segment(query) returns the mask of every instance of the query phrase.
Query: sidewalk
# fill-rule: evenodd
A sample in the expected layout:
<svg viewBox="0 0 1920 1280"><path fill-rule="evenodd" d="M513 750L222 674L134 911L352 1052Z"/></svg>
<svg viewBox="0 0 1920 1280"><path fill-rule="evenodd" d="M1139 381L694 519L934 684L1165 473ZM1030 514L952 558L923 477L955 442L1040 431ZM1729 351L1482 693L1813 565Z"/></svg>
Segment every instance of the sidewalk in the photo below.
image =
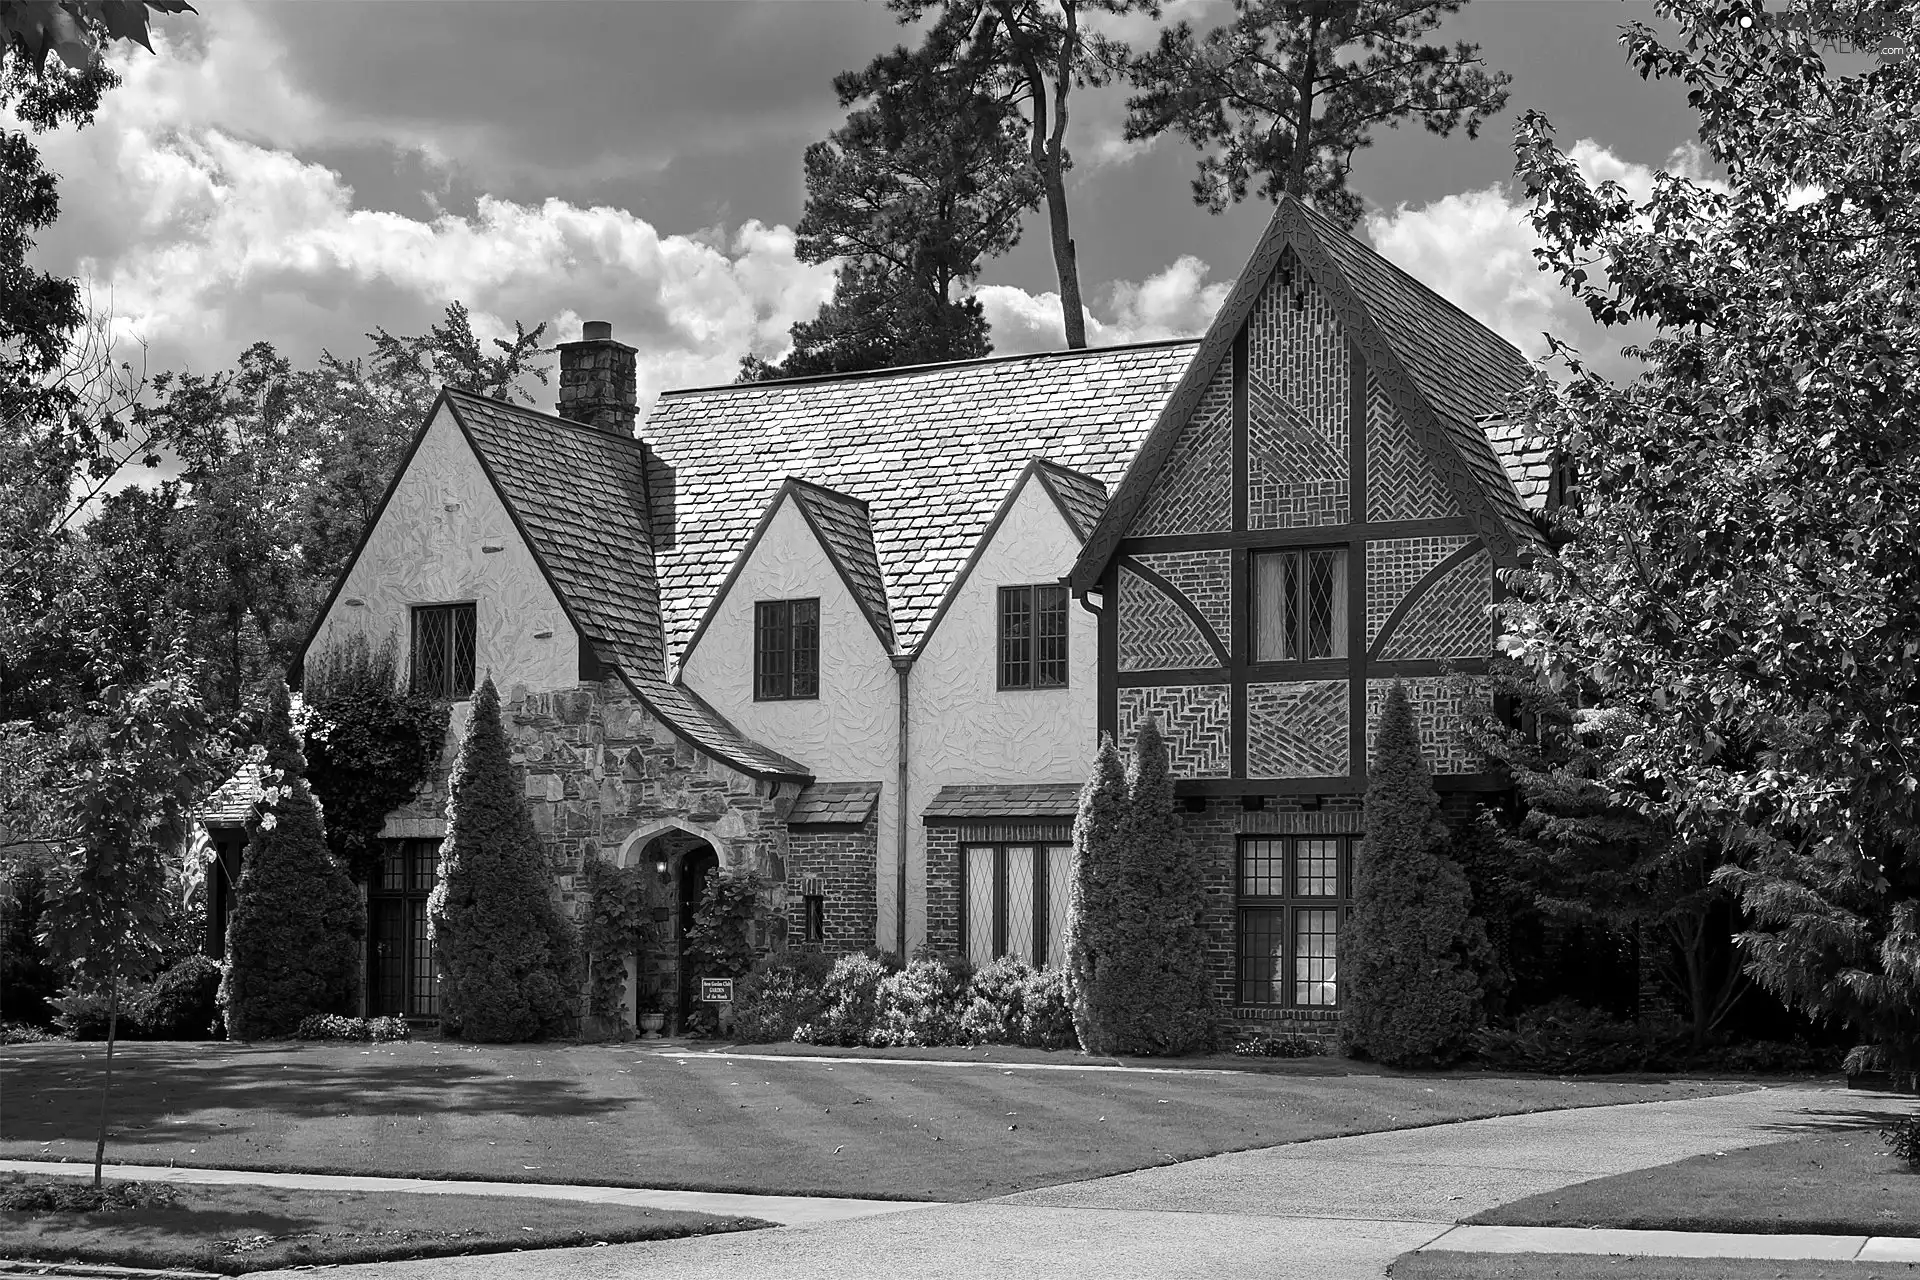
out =
<svg viewBox="0 0 1920 1280"><path fill-rule="evenodd" d="M563 1200L755 1218L785 1226L820 1224L926 1207L928 1202L694 1192L581 1185L415 1179L108 1164L104 1176L117 1179L192 1184L230 1184L315 1190L416 1194L454 1194ZM91 1176L91 1163L0 1160L0 1172Z"/></svg>
<svg viewBox="0 0 1920 1280"><path fill-rule="evenodd" d="M1655 1257L1732 1258L1775 1260L1860 1261L1920 1263L1920 1238L1844 1235L1750 1234L1676 1231L1458 1225L1423 1247L1420 1251L1595 1254Z"/></svg>

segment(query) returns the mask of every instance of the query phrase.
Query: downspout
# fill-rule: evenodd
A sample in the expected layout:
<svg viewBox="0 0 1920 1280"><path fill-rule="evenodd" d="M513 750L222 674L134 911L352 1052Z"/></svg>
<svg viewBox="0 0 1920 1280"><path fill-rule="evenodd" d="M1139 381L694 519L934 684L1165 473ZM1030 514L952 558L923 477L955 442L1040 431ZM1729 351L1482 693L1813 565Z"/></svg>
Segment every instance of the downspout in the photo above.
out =
<svg viewBox="0 0 1920 1280"><path fill-rule="evenodd" d="M909 760L909 678L914 655L896 653L890 657L897 675L897 703L898 711L897 734L896 825L896 941L902 961L909 959L906 946L907 930L908 856L910 821L907 789Z"/></svg>

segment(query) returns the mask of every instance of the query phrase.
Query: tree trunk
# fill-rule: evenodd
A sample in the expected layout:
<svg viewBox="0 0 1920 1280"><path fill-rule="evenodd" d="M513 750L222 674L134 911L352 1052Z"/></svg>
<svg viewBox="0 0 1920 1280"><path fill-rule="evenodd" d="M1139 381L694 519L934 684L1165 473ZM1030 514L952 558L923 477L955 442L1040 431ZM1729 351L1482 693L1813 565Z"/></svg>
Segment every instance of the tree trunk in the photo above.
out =
<svg viewBox="0 0 1920 1280"><path fill-rule="evenodd" d="M1048 210L1050 235L1060 292L1064 333L1068 349L1084 349L1087 345L1085 321L1077 268L1075 244L1070 234L1064 182L1057 160L1052 160L1043 171Z"/></svg>
<svg viewBox="0 0 1920 1280"><path fill-rule="evenodd" d="M94 1188L99 1191L103 1183L104 1151L107 1137L108 1103L116 1038L120 980L116 965L110 987L109 1022L105 1066L102 1082L99 1123L94 1170Z"/></svg>
<svg viewBox="0 0 1920 1280"><path fill-rule="evenodd" d="M1293 148L1286 185L1287 192L1303 200L1309 195L1306 178L1312 155L1312 114L1315 101L1314 88L1317 76L1317 42L1321 21L1317 13L1309 18L1305 51L1301 61L1300 75L1296 88L1296 109L1293 121Z"/></svg>

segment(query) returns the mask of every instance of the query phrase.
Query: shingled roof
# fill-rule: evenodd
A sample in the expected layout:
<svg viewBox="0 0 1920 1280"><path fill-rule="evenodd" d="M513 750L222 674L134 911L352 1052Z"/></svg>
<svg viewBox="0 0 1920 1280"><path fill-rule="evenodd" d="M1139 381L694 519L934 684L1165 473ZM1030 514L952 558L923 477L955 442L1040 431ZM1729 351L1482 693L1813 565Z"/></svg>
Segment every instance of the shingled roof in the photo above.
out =
<svg viewBox="0 0 1920 1280"><path fill-rule="evenodd" d="M842 575L845 582L873 626L884 647L893 649L894 635L886 589L875 546L868 503L796 477L783 488L792 498Z"/></svg>
<svg viewBox="0 0 1920 1280"><path fill-rule="evenodd" d="M1503 415L1496 415L1481 423L1483 431L1500 457L1521 499L1529 509L1537 513L1546 510L1554 477L1554 446L1546 435L1529 430L1526 424Z"/></svg>
<svg viewBox="0 0 1920 1280"><path fill-rule="evenodd" d="M835 377L724 386L664 393L641 431L676 472L675 546L657 552L667 649L676 660L779 487L796 476L867 503L871 535L898 648L913 652L924 640L936 610L1023 469L1037 456L1107 485L1119 479L1196 347L1185 341L1004 357ZM1086 512L1091 490L1049 469L1057 494L1072 487L1071 509Z"/></svg>

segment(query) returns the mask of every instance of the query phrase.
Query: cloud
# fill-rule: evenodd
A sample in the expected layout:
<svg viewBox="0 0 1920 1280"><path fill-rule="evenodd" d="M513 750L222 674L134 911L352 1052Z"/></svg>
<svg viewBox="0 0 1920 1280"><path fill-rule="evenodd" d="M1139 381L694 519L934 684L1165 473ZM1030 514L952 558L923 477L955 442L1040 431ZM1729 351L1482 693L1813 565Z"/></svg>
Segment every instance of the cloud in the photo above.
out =
<svg viewBox="0 0 1920 1280"><path fill-rule="evenodd" d="M1197 336L1203 332L1231 290L1231 281L1206 282L1210 267L1198 257L1186 254L1164 269L1138 282L1116 281L1104 288L1105 300L1098 312L1087 308L1087 339L1094 346ZM996 352L1011 353L1057 349L1065 344L1058 291L1032 293L1014 286L991 285L976 290L989 322Z"/></svg>

